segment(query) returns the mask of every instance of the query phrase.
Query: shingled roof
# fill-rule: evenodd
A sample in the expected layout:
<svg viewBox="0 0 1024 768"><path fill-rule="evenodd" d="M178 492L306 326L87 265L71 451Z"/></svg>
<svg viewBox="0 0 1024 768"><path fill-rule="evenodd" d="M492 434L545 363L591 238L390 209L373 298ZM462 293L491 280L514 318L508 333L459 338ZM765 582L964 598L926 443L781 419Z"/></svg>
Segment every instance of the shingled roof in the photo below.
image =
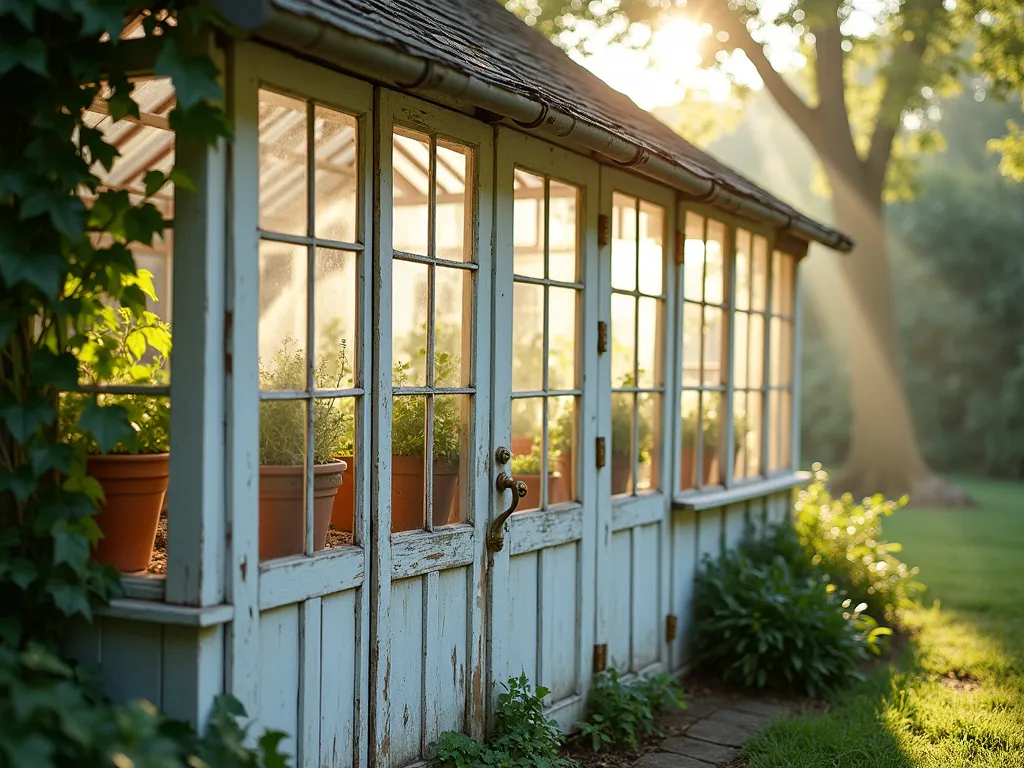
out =
<svg viewBox="0 0 1024 768"><path fill-rule="evenodd" d="M221 4L227 14L253 31L295 29L290 22L295 16L352 37L374 42L395 51L395 56L415 57L428 63L423 80L436 76L431 66L453 71L492 90L540 106L535 123L554 121L555 114L608 135L620 147L628 145L635 154L623 164L639 167L655 160L677 167L688 177L703 181L712 192L702 195L713 202L724 196L772 213L765 218L802 236L845 251L853 245L848 237L804 215L697 148L576 62L494 0L268 0L256 3L226 0ZM302 48L307 54L315 41L305 40Z"/></svg>

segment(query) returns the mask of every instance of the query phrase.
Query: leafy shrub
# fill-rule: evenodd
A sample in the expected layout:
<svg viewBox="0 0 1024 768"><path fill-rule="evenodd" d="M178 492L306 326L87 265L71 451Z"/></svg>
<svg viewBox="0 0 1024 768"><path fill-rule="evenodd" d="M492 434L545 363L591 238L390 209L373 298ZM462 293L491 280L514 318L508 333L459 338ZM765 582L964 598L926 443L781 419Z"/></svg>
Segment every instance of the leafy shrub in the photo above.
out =
<svg viewBox="0 0 1024 768"><path fill-rule="evenodd" d="M902 611L924 588L916 579L919 569L909 567L895 556L902 548L900 544L883 541L882 536L882 521L907 503L904 498L897 502L884 500L879 494L856 505L849 493L835 499L827 489L828 475L815 463L813 482L798 495L794 525L798 541L811 565L821 569L822 578L836 589L838 597L851 600L853 604L866 604L866 613L888 624L897 621Z"/></svg>
<svg viewBox="0 0 1024 768"><path fill-rule="evenodd" d="M424 457L427 397L421 395L398 395L393 398L392 413L392 454L398 456ZM448 462L458 461L464 428L460 407L460 398L456 395L435 395L433 399L433 456L435 461ZM459 359L450 353L435 351L434 372L434 384L439 387L454 387L459 385L460 369ZM397 362L393 369L393 386L398 387L409 386L412 367L409 363ZM421 356L425 356L425 351L421 349Z"/></svg>
<svg viewBox="0 0 1024 768"><path fill-rule="evenodd" d="M860 676L858 665L871 649L877 649L879 638L890 632L861 614L863 605L851 612L834 591L829 591L821 580L793 570L780 554L767 563L753 560L744 545L713 562L705 558L705 568L697 578L695 594L694 650L698 664L728 682L756 688L793 688L815 696L834 688L847 678Z"/></svg>
<svg viewBox="0 0 1024 768"><path fill-rule="evenodd" d="M441 768L468 768L482 765L498 768L577 768L576 762L558 755L564 736L554 721L545 717L543 699L550 692L540 685L533 692L525 674L517 678L510 678L498 698L493 734L488 742L482 742L457 732L443 732L437 743L431 745L432 757Z"/></svg>
<svg viewBox="0 0 1024 768"><path fill-rule="evenodd" d="M618 672L612 668L595 675L593 688L590 695L588 720L578 725L583 738L588 741L594 751L599 751L605 746L637 748L649 736L662 734L654 716L659 712L672 708L685 708L682 698L682 690L676 678L666 674L648 675L629 682L623 682Z"/></svg>

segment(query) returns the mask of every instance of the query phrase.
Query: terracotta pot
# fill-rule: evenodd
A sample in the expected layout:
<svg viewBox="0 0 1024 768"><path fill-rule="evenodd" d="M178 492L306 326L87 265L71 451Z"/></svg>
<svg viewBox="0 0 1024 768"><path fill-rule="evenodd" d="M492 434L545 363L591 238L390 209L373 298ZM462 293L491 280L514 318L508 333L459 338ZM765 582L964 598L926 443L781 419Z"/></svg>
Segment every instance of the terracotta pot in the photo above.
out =
<svg viewBox="0 0 1024 768"><path fill-rule="evenodd" d="M552 496L552 504L573 500L573 474L575 468L573 462L573 454L572 450L566 450L561 453L557 462L557 469L561 477L561 481L557 487L558 496Z"/></svg>
<svg viewBox="0 0 1024 768"><path fill-rule="evenodd" d="M534 436L528 436L521 435L511 437L510 449L514 457L519 456L526 456L530 454L535 440Z"/></svg>
<svg viewBox="0 0 1024 768"><path fill-rule="evenodd" d="M304 522L305 518L304 499L305 478L303 466L261 466L259 493L259 549L261 561L303 553L305 549ZM313 532L314 550L324 549L335 496L342 482L345 462L338 461L314 466Z"/></svg>
<svg viewBox="0 0 1024 768"><path fill-rule="evenodd" d="M392 456L392 533L424 529L424 502L425 480L423 468L424 458L409 456ZM459 469L457 462L449 463L435 460L433 474L433 526L438 527L452 523L457 517L458 511L457 498Z"/></svg>
<svg viewBox="0 0 1024 768"><path fill-rule="evenodd" d="M515 475L515 479L526 483L528 490L526 495L520 499L517 510L523 511L541 508L541 474L535 474L531 475ZM560 474L552 472L548 477L548 488L549 504L561 503L568 500L568 494L564 487L563 479Z"/></svg>
<svg viewBox="0 0 1024 768"><path fill-rule="evenodd" d="M684 490L695 486L696 478L695 474L696 450L684 448L681 457L681 470L682 486ZM702 472L700 482L702 486L708 485L719 461L716 453L705 453L702 459Z"/></svg>
<svg viewBox="0 0 1024 768"><path fill-rule="evenodd" d="M613 495L627 493L630 491L630 484L633 468L632 457L627 454L618 454L612 453L611 470L612 470L611 483L611 492Z"/></svg>
<svg viewBox="0 0 1024 768"><path fill-rule="evenodd" d="M338 459L346 465L343 473L343 482L339 488L334 500L330 522L331 526L337 530L352 533L354 523L354 470L355 464L353 456L342 456Z"/></svg>
<svg viewBox="0 0 1024 768"><path fill-rule="evenodd" d="M95 520L104 535L92 555L95 560L112 565L123 572L147 571L152 556L159 518L168 486L169 474L169 453L158 454L90 456L87 460L87 473L96 479L103 488L105 499Z"/></svg>

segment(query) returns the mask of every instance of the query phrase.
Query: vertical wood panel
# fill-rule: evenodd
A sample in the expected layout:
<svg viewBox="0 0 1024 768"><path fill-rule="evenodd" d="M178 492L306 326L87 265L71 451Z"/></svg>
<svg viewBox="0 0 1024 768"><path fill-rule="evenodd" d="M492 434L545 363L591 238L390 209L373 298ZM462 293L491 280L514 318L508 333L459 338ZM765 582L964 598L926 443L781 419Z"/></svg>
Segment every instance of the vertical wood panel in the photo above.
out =
<svg viewBox="0 0 1024 768"><path fill-rule="evenodd" d="M157 624L108 618L103 618L103 624L101 679L105 693L114 701L129 701L142 698L159 707L162 700L162 676L163 627Z"/></svg>
<svg viewBox="0 0 1024 768"><path fill-rule="evenodd" d="M300 687L300 611L297 603L261 613L259 622L260 638L260 664L256 672L260 677L260 728L280 730L289 735L281 743L282 751L297 757L299 726Z"/></svg>
<svg viewBox="0 0 1024 768"><path fill-rule="evenodd" d="M623 673L630 668L631 656L631 626L633 555L631 539L631 530L627 529L612 534L608 559L602 566L619 577L607 581L607 593L599 597L608 616L606 640L608 647L607 665Z"/></svg>
<svg viewBox="0 0 1024 768"><path fill-rule="evenodd" d="M709 555L713 561L720 556L722 551L721 546L722 528L721 511L717 509L700 511L698 519L698 568L702 567L705 555Z"/></svg>
<svg viewBox="0 0 1024 768"><path fill-rule="evenodd" d="M672 530L672 564L673 580L672 611L678 616L678 633L673 645L672 660L672 671L681 669L688 660L689 634L692 625L694 582L697 571L697 520L695 512L687 510L674 512Z"/></svg>
<svg viewBox="0 0 1024 768"><path fill-rule="evenodd" d="M579 648L577 620L578 616L577 561L578 551L576 542L546 550L544 555L545 565L545 580L542 585L545 623L543 630L545 637L545 681L540 681L551 689L552 702L556 702L576 693L576 661Z"/></svg>
<svg viewBox="0 0 1024 768"><path fill-rule="evenodd" d="M729 505L725 510L725 546L726 550L731 550L736 548L742 540L745 532L746 516L744 503Z"/></svg>
<svg viewBox="0 0 1024 768"><path fill-rule="evenodd" d="M390 608L391 632L390 687L388 694L391 712L390 733L390 745L391 765L402 765L417 760L421 755L423 678L425 645L424 638L424 577L416 577L393 582Z"/></svg>
<svg viewBox="0 0 1024 768"><path fill-rule="evenodd" d="M357 590L349 590L322 598L321 641L320 734L320 763L327 766L344 766L357 764L354 753L356 728L355 713L358 662L356 657L359 652L356 615L361 600L357 600Z"/></svg>
<svg viewBox="0 0 1024 768"><path fill-rule="evenodd" d="M224 681L224 626L201 628L168 625L163 628L163 685L161 709L171 717L189 721L200 730L204 729L215 696L222 692Z"/></svg>
<svg viewBox="0 0 1024 768"><path fill-rule="evenodd" d="M442 732L449 730L462 731L465 725L467 682L468 594L467 590L468 580L471 576L469 569L460 568L430 574L427 587L436 596L428 601L429 614L427 618L427 651L425 664L426 682L424 692L427 704L425 711L425 740L427 744L436 740Z"/></svg>
<svg viewBox="0 0 1024 768"><path fill-rule="evenodd" d="M65 653L85 668L93 668L100 664L102 659L102 617L96 617L91 623L84 620L77 620L70 624L69 623L63 646Z"/></svg>
<svg viewBox="0 0 1024 768"><path fill-rule="evenodd" d="M314 768L320 763L320 723L322 637L322 598L311 598L300 605L300 645L301 655L299 729L300 751L296 765Z"/></svg>
<svg viewBox="0 0 1024 768"><path fill-rule="evenodd" d="M508 631L510 635L504 640L508 653L508 663L503 674L495 676L495 684L505 683L508 677L524 673L535 684L539 681L538 658L538 645L539 615L538 592L539 558L536 552L516 556L509 559L509 583L515 586L510 592Z"/></svg>
<svg viewBox="0 0 1024 768"><path fill-rule="evenodd" d="M656 524L637 527L633 531L633 571L634 575L633 592L633 640L632 665L635 672L659 660L661 640L664 634L663 619L661 615L660 584L660 538L661 524Z"/></svg>

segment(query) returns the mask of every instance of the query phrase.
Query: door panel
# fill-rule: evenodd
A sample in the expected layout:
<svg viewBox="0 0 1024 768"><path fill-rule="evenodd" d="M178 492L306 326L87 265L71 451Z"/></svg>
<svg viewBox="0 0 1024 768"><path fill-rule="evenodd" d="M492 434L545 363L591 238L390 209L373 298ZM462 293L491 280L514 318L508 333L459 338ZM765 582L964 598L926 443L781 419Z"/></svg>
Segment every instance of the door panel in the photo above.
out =
<svg viewBox="0 0 1024 768"><path fill-rule="evenodd" d="M592 161L516 132L499 127L497 136L496 231L497 252L494 263L494 350L493 445L511 448L513 461L498 469L531 486L522 506L506 523L502 550L493 553L489 576L490 604L489 653L491 682L497 684L525 672L532 684L550 688L549 710L564 729L581 719L590 676L594 623L594 559L597 493L595 478L597 297L597 166ZM508 506L508 494L494 493L495 516Z"/></svg>

